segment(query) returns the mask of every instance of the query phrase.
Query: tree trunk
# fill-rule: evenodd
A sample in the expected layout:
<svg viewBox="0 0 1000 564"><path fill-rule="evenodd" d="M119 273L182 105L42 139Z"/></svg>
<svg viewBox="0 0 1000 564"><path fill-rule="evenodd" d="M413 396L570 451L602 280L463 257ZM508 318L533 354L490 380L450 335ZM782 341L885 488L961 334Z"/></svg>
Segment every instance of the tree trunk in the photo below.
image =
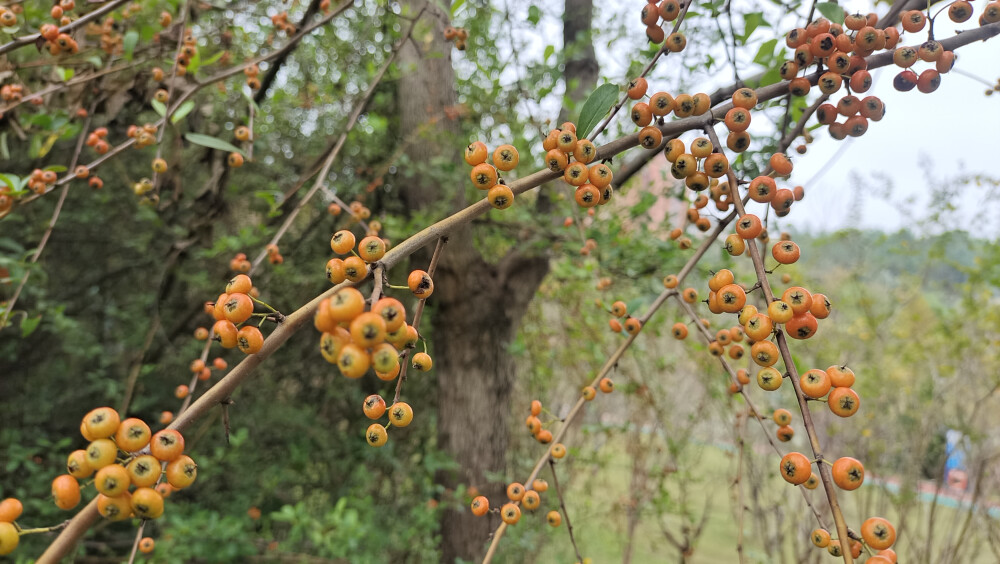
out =
<svg viewBox="0 0 1000 564"><path fill-rule="evenodd" d="M504 484L487 482L486 473L506 471L510 429L511 399L515 378L515 363L508 350L529 303L549 269L548 257L525 254L516 250L503 257L483 257L475 247L473 227L466 226L449 235L435 275L435 292L429 303L431 334L438 387L438 446L457 462L457 470L438 474L438 482L445 487L475 486L495 503L504 497ZM427 164L432 156L453 155L461 170L465 171L454 143L442 143L449 133L457 132L457 124L446 116L445 109L455 103L454 73L451 64L452 45L442 38L448 18L431 4L427 9L435 12L423 18L428 29L419 30L400 52L401 71L398 100L401 129L405 135L428 129L446 133L435 140L422 137L405 147L411 162ZM441 526L442 562L453 563L457 558L472 560L481 557L496 519L472 519L467 509L443 511ZM591 60L567 65L567 92L571 84L588 92L596 81L596 64L589 38L592 0L567 0L566 11L577 24L571 37L585 37L584 55ZM450 197L453 206L463 205L465 176L456 177L453 190L442 191L442 184L417 176L409 180L401 195L409 210L422 209ZM419 0L408 1L411 15L425 5ZM427 53L442 53L443 57L423 57Z"/></svg>

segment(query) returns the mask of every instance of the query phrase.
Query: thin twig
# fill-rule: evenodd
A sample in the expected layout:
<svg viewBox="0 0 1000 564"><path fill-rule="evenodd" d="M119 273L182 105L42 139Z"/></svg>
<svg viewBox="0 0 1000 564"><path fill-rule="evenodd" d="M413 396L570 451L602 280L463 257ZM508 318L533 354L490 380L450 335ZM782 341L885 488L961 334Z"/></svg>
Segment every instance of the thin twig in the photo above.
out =
<svg viewBox="0 0 1000 564"><path fill-rule="evenodd" d="M404 380L405 382L407 370L409 363L405 361L408 355L408 351L404 351L401 356L402 365L397 380L394 395L393 404L399 401ZM427 271L429 277L433 277L444 246L448 240L447 236L439 238L432 255ZM419 326L422 315L426 302L426 298L419 300L415 309L411 325L417 330L418 337L420 335Z"/></svg>
<svg viewBox="0 0 1000 564"><path fill-rule="evenodd" d="M578 562L583 562L583 558L577 544L573 533L573 529L570 520L558 480L554 459L549 458L549 463L553 481L553 485L557 495L570 539L576 555Z"/></svg>

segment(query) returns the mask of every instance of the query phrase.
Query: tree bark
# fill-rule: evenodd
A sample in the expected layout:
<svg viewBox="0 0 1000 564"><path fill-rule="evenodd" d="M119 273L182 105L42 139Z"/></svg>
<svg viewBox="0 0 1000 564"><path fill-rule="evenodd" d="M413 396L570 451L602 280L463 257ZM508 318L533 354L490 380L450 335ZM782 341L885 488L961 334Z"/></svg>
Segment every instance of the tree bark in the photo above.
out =
<svg viewBox="0 0 1000 564"><path fill-rule="evenodd" d="M548 258L515 250L503 257L483 257L474 245L475 233L470 225L449 236L435 275L435 292L430 301L430 334L438 386L438 447L450 454L457 464L457 470L438 473L437 479L446 489L473 485L496 504L504 497L504 483L488 483L486 473L506 471L511 424L511 399L516 375L514 361L508 350L533 295L549 270ZM419 134L417 141L407 144L406 153L412 163L429 163L431 157L453 154L459 170L466 170L453 143L442 142L458 130L458 124L447 116L446 108L455 104L454 74L451 64L452 45L442 38L448 16L429 4L424 19L427 27L401 50L398 101L401 129L404 135ZM586 39L574 47L575 57L566 72L567 92L579 99L596 84L597 66L589 32L593 0L566 0L566 24L572 31L569 37ZM457 559L472 560L481 557L496 519L472 519L467 508L442 512L441 531L441 561L451 564ZM452 207L464 204L465 174L447 185L426 179L434 175L420 175L407 180L401 196L408 210L422 209L446 201ZM413 15L425 5L421 0L408 0L409 12ZM435 131L434 137L424 136L423 131ZM426 58L428 52L445 55Z"/></svg>

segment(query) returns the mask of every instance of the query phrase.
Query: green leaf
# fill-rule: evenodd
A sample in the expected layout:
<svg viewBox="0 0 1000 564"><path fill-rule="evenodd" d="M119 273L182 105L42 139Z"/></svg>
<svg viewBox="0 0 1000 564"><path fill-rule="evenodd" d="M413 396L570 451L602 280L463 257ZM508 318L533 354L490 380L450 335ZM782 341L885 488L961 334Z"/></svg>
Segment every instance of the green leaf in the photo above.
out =
<svg viewBox="0 0 1000 564"><path fill-rule="evenodd" d="M60 67L56 67L56 72L60 74L61 77L64 82L68 81L75 75L75 71L73 69Z"/></svg>
<svg viewBox="0 0 1000 564"><path fill-rule="evenodd" d="M20 187L20 182L19 178L15 175L7 173L0 173L0 181L7 185L11 190L18 190Z"/></svg>
<svg viewBox="0 0 1000 564"><path fill-rule="evenodd" d="M210 148L230 152L236 152L242 155L243 151L237 147L223 140L203 134L193 133L188 133L184 135L185 139L194 144Z"/></svg>
<svg viewBox="0 0 1000 564"><path fill-rule="evenodd" d="M85 60L91 63L95 68L99 68L103 66L103 62L100 57L96 55L92 55Z"/></svg>
<svg viewBox="0 0 1000 564"><path fill-rule="evenodd" d="M7 135L6 131L0 134L0 156L5 160L9 160L11 157L9 149Z"/></svg>
<svg viewBox="0 0 1000 564"><path fill-rule="evenodd" d="M816 4L816 9L825 17L834 23L841 24L844 22L845 17L845 13L842 7L835 2L821 2Z"/></svg>
<svg viewBox="0 0 1000 564"><path fill-rule="evenodd" d="M205 60L200 64L203 66L208 66L213 64L219 61L223 55L224 55L225 51L219 51L214 55Z"/></svg>
<svg viewBox="0 0 1000 564"><path fill-rule="evenodd" d="M542 14L540 9L534 5L530 5L528 12L528 20L532 25L536 25L539 23Z"/></svg>
<svg viewBox="0 0 1000 564"><path fill-rule="evenodd" d="M763 25L766 27L770 25L764 20L763 12L752 12L744 15L744 31L742 36L740 37L741 43L745 45L747 41L752 34L759 26Z"/></svg>
<svg viewBox="0 0 1000 564"><path fill-rule="evenodd" d="M605 83L596 89L590 96L584 104L581 110L580 115L577 121L577 132L578 138L582 139L586 137L600 121L610 110L617 100L619 93L619 88L616 84Z"/></svg>
<svg viewBox="0 0 1000 564"><path fill-rule="evenodd" d="M125 35L123 39L123 53L125 60L131 62L133 58L134 50L138 42L139 34L134 30L130 30Z"/></svg>
<svg viewBox="0 0 1000 564"><path fill-rule="evenodd" d="M60 165L51 165L44 168L43 170L48 171L52 171L58 173L62 173L68 170L66 166Z"/></svg>
<svg viewBox="0 0 1000 564"><path fill-rule="evenodd" d="M543 55L543 62L547 61L549 57L551 57L554 53L555 49L554 45L547 45L544 50Z"/></svg>
<svg viewBox="0 0 1000 564"><path fill-rule="evenodd" d="M780 71L776 68L772 68L765 73L761 78L758 87L762 87L777 83L781 81Z"/></svg>
<svg viewBox="0 0 1000 564"><path fill-rule="evenodd" d="M185 117L194 109L195 105L194 101L189 100L182 104L174 113L171 117L171 123L176 124Z"/></svg>
<svg viewBox="0 0 1000 564"><path fill-rule="evenodd" d="M32 333L36 330L40 323L42 316L40 315L34 318L30 318L26 316L21 323L21 328L22 338L28 337Z"/></svg>
<svg viewBox="0 0 1000 564"><path fill-rule="evenodd" d="M451 5L450 12L450 16L454 17L460 8L465 4L465 0L457 0Z"/></svg>
<svg viewBox="0 0 1000 564"><path fill-rule="evenodd" d="M763 42L753 60L754 63L764 66L768 66L769 61L773 59L774 51L778 40L776 38Z"/></svg>
<svg viewBox="0 0 1000 564"><path fill-rule="evenodd" d="M167 109L165 105L157 100L151 100L151 105L153 108L161 117L166 115Z"/></svg>

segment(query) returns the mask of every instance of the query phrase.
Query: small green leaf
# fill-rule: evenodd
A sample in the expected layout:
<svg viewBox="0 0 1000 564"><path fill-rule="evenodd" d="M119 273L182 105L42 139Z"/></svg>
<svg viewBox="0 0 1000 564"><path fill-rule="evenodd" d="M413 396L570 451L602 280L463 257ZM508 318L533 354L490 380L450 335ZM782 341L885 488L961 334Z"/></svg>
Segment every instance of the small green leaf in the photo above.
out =
<svg viewBox="0 0 1000 564"><path fill-rule="evenodd" d="M528 20L532 25L536 25L539 23L542 14L540 9L536 5L531 5L528 10Z"/></svg>
<svg viewBox="0 0 1000 564"><path fill-rule="evenodd" d="M167 109L165 105L157 100L151 100L151 105L153 108L161 117L166 115Z"/></svg>
<svg viewBox="0 0 1000 564"><path fill-rule="evenodd" d="M62 173L68 170L66 166L60 165L51 165L44 168L43 170L48 171L52 171L57 173Z"/></svg>
<svg viewBox="0 0 1000 564"><path fill-rule="evenodd" d="M92 64L95 68L99 68L103 66L103 62L100 57L96 55L92 55L85 60Z"/></svg>
<svg viewBox="0 0 1000 564"><path fill-rule="evenodd" d="M226 51L219 51L219 52L205 60L200 64L203 66L208 66L213 64L219 61Z"/></svg>
<svg viewBox="0 0 1000 564"><path fill-rule="evenodd" d="M610 110L617 100L619 93L619 89L617 85L606 83L596 89L590 96L584 104L581 110L580 115L577 121L577 132L578 138L585 138L591 131Z"/></svg>
<svg viewBox="0 0 1000 564"><path fill-rule="evenodd" d="M778 40L775 38L764 42L760 47L752 62L760 65L767 66L769 61L773 58L776 45Z"/></svg>
<svg viewBox="0 0 1000 564"><path fill-rule="evenodd" d="M11 190L18 190L20 187L20 182L19 178L15 175L7 173L0 173L0 181L7 185Z"/></svg>
<svg viewBox="0 0 1000 564"><path fill-rule="evenodd" d="M554 53L555 49L554 45L547 45L544 50L543 55L543 62L548 60Z"/></svg>
<svg viewBox="0 0 1000 564"><path fill-rule="evenodd" d="M758 87L762 87L777 83L781 81L780 71L776 68L772 68L765 73L761 78Z"/></svg>
<svg viewBox="0 0 1000 564"><path fill-rule="evenodd" d="M171 123L176 124L185 117L194 109L195 105L194 101L189 100L182 104L174 113L171 118Z"/></svg>
<svg viewBox="0 0 1000 564"><path fill-rule="evenodd" d="M123 39L123 55L126 61L132 61L135 48L139 39L139 34L134 30L130 30L125 35Z"/></svg>
<svg viewBox="0 0 1000 564"><path fill-rule="evenodd" d="M198 145L214 149L243 154L243 151L237 147L223 140L203 134L193 133L188 133L183 137L190 142Z"/></svg>
<svg viewBox="0 0 1000 564"><path fill-rule="evenodd" d="M0 134L0 156L5 160L10 160L11 157L9 149L7 135L6 131Z"/></svg>
<svg viewBox="0 0 1000 564"><path fill-rule="evenodd" d="M73 69L60 67L57 66L55 69L57 73L61 76L61 78L64 82L69 80L75 75L75 71Z"/></svg>
<svg viewBox="0 0 1000 564"><path fill-rule="evenodd" d="M38 317L32 318L26 317L22 320L21 324L21 328L22 338L28 337L36 330L39 325L42 318L40 314Z"/></svg>
<svg viewBox="0 0 1000 564"><path fill-rule="evenodd" d="M14 26L12 27L4 27L3 26L2 31L7 34L12 35L16 33L20 30L20 26Z"/></svg>
<svg viewBox="0 0 1000 564"><path fill-rule="evenodd" d="M834 23L841 24L844 22L845 17L845 13L842 7L835 2L821 2L816 4L816 9L825 17Z"/></svg>
<svg viewBox="0 0 1000 564"><path fill-rule="evenodd" d="M457 0L451 5L450 14L453 18L460 8L465 4L465 0Z"/></svg>
<svg viewBox="0 0 1000 564"><path fill-rule="evenodd" d="M744 15L744 31L741 37L741 43L745 45L747 41L755 30L761 25L768 26L768 25L764 19L762 12L752 12Z"/></svg>

